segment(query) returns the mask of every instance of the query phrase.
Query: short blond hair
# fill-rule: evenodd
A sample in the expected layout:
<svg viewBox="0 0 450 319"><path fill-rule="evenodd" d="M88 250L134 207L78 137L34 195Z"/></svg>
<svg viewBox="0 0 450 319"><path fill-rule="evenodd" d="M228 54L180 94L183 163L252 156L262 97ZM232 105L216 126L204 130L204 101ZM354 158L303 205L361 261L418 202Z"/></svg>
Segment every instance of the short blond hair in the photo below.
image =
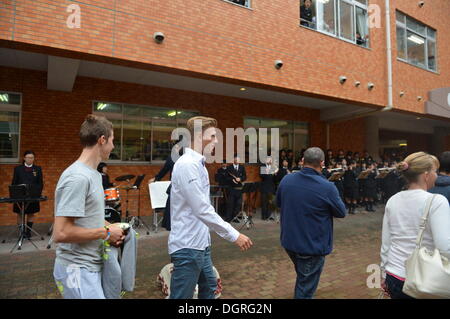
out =
<svg viewBox="0 0 450 319"><path fill-rule="evenodd" d="M430 154L423 152L417 152L408 156L401 162L397 166L397 168L408 183L417 182L418 176L433 169L433 164L437 168L439 168L440 164L438 159L434 156Z"/></svg>
<svg viewBox="0 0 450 319"><path fill-rule="evenodd" d="M191 118L187 121L187 128L190 132L193 137L194 131L195 120L196 121L201 121L201 124L202 132L211 127L217 127L217 120L213 118L209 117L200 116L196 116Z"/></svg>

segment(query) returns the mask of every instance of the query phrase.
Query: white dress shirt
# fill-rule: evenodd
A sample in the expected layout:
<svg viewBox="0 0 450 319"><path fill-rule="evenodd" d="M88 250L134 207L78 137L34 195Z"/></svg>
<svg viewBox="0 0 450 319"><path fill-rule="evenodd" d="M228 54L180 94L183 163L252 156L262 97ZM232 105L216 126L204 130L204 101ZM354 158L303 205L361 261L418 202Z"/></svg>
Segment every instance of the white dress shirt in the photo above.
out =
<svg viewBox="0 0 450 319"><path fill-rule="evenodd" d="M184 248L203 250L211 245L211 240L209 230L213 230L221 237L231 242L236 241L240 233L226 222L216 213L214 208L210 202L210 187L208 171L204 165L206 158L199 153L189 148L185 148L185 152L176 162L174 166L171 181L170 207L171 211L171 229L168 242L169 254L173 253Z"/></svg>
<svg viewBox="0 0 450 319"><path fill-rule="evenodd" d="M400 277L405 278L405 261L410 257L414 250L416 245L415 243L419 233L419 228L427 200L432 194L420 189L410 190L400 192L390 198L386 204L382 232L381 262L382 274L385 278L385 271ZM436 195L431 206L427 224L424 234L422 245L433 251L435 247L445 256L450 257L450 209L448 201L443 195Z"/></svg>

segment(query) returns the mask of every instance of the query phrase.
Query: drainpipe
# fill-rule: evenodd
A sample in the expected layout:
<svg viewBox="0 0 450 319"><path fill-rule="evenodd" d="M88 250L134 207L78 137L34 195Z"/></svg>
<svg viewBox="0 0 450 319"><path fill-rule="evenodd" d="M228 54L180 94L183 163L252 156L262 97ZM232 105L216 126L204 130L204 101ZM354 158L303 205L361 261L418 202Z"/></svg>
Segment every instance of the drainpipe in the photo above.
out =
<svg viewBox="0 0 450 319"><path fill-rule="evenodd" d="M387 79L388 83L387 87L388 91L388 103L386 107L381 110L383 112L392 110L393 106L393 91L392 68L392 50L391 41L390 10L390 0L385 0L386 26L386 36L387 70Z"/></svg>

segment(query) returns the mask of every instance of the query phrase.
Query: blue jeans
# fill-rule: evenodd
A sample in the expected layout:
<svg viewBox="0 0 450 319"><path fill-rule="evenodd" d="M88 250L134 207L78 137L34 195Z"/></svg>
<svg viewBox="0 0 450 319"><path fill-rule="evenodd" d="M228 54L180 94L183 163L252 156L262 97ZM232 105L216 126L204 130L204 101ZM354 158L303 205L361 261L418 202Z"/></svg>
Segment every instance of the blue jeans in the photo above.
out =
<svg viewBox="0 0 450 319"><path fill-rule="evenodd" d="M171 254L171 260L174 265L174 269L171 278L170 294L169 299L192 299L196 284L198 284L198 299L215 299L214 293L217 287L217 279L214 273L213 268L210 251L209 247L204 250L188 249L182 249Z"/></svg>
<svg viewBox="0 0 450 319"><path fill-rule="evenodd" d="M392 300L393 299L415 299L403 293L402 288L403 290L404 282L388 274L386 274L386 276L385 283L389 294Z"/></svg>
<svg viewBox="0 0 450 319"><path fill-rule="evenodd" d="M286 249L287 253L294 264L296 273L297 275L294 299L312 299L315 292L319 283L321 273L323 269L325 258L325 256L304 256Z"/></svg>

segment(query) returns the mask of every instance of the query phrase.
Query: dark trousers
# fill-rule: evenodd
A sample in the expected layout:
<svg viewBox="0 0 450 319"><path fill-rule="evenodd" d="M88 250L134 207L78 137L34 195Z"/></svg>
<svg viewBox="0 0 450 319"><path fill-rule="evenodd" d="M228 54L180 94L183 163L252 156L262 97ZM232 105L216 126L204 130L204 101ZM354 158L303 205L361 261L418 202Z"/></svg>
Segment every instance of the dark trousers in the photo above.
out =
<svg viewBox="0 0 450 319"><path fill-rule="evenodd" d="M162 227L167 228L165 229L169 231L171 230L171 226L170 207L170 195L169 193L166 203L166 205L163 217L161 224Z"/></svg>
<svg viewBox="0 0 450 319"><path fill-rule="evenodd" d="M269 199L271 195L271 193L263 192L261 192L261 216L263 220L265 220L270 217L271 213L269 206Z"/></svg>
<svg viewBox="0 0 450 319"><path fill-rule="evenodd" d="M315 292L318 286L325 259L325 256L304 256L286 249L286 251L295 266L295 270L297 275L294 298L297 299L312 299Z"/></svg>
<svg viewBox="0 0 450 319"><path fill-rule="evenodd" d="M388 274L386 274L386 279L385 281L388 292L392 300L393 299L415 299L403 293L402 291L404 284L404 282Z"/></svg>
<svg viewBox="0 0 450 319"><path fill-rule="evenodd" d="M226 218L225 220L229 222L233 220L233 218L237 215L241 208L242 202L242 189L237 189L231 188L229 191L228 195L227 210Z"/></svg>

